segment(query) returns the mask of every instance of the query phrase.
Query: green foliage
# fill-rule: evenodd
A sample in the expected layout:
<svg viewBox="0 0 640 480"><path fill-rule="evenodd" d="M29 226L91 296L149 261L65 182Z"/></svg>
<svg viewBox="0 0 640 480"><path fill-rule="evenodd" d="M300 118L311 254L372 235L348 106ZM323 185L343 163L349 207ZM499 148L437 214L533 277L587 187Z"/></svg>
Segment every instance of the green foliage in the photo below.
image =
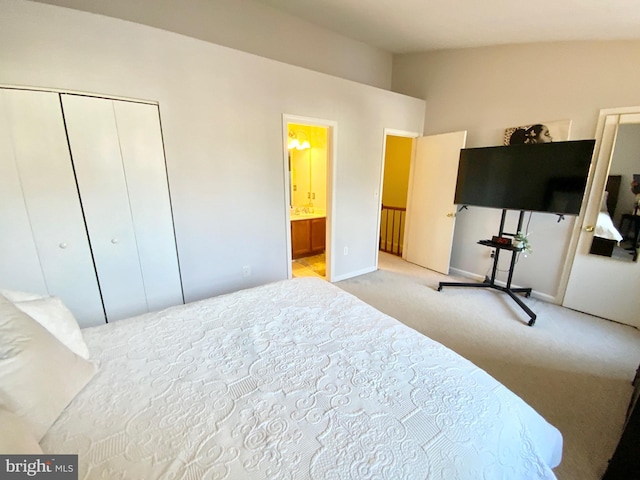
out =
<svg viewBox="0 0 640 480"><path fill-rule="evenodd" d="M530 233L524 234L520 231L518 231L513 240L513 244L524 252L527 253L532 253L532 248L528 238L529 234Z"/></svg>

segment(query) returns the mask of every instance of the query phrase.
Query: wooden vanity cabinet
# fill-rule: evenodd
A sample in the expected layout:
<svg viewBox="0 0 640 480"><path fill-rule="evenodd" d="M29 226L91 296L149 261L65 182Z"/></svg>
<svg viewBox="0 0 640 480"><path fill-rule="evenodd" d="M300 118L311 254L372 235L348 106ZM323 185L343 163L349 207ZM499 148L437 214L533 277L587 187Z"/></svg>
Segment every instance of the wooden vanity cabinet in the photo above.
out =
<svg viewBox="0 0 640 480"><path fill-rule="evenodd" d="M292 258L295 259L324 252L326 245L326 218L321 218L317 218L296 220L291 222L291 232Z"/></svg>
<svg viewBox="0 0 640 480"><path fill-rule="evenodd" d="M310 236L311 254L321 253L325 250L326 242L326 218L323 218L310 219Z"/></svg>

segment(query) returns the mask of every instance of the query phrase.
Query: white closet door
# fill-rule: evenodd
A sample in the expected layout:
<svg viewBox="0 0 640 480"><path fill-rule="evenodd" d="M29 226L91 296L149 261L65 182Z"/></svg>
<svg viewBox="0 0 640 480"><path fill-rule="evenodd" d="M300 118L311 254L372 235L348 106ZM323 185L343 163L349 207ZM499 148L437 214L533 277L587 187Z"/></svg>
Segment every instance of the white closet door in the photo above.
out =
<svg viewBox="0 0 640 480"><path fill-rule="evenodd" d="M81 199L106 313L108 321L121 319L148 311L142 274L138 256L138 247L134 229L122 160L113 104L111 100L64 94L62 100L70 147Z"/></svg>
<svg viewBox="0 0 640 480"><path fill-rule="evenodd" d="M7 129L3 128L3 139L9 133L17 172L22 192L20 198L14 197L10 206L13 214L21 216L26 207L31 232L24 232L24 221L13 223L20 228L9 235L23 243L8 254L24 258L19 262L32 264L35 260L32 250L34 243L48 293L60 297L74 313L82 327L104 323L104 314L70 158L58 93L15 90L8 89L3 92ZM8 285L27 290L42 291L41 280L25 280L25 284L18 282ZM16 270L15 275L34 275L32 266L28 266L24 273ZM18 195L14 185L12 195ZM8 160L3 159L4 170ZM25 206L19 205L21 198Z"/></svg>
<svg viewBox="0 0 640 480"><path fill-rule="evenodd" d="M0 288L28 291L41 294L48 294L32 233L27 210L21 187L14 150L14 142L10 125L9 112L6 105L6 94L4 90L0 90L0 223L2 230L0 237Z"/></svg>
<svg viewBox="0 0 640 480"><path fill-rule="evenodd" d="M133 223L137 241L139 258L145 287L147 302L150 310L157 310L173 305L183 303L183 298L173 224L158 108L154 105L120 101L113 101Z"/></svg>

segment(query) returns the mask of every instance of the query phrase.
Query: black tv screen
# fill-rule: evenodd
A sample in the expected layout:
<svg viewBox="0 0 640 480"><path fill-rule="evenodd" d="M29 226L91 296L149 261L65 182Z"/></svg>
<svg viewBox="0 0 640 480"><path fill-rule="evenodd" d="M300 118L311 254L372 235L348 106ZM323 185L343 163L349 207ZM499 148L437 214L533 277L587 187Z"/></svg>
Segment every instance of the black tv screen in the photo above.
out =
<svg viewBox="0 0 640 480"><path fill-rule="evenodd" d="M465 205L572 215L579 214L595 144L595 140L581 140L535 144L529 144L463 149L461 152L454 203L460 205Z"/></svg>

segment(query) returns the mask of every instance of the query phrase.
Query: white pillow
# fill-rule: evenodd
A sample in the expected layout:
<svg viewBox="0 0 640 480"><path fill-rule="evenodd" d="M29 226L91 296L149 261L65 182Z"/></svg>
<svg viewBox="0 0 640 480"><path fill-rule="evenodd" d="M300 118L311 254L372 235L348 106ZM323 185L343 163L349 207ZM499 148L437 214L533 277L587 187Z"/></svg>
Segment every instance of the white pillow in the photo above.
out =
<svg viewBox="0 0 640 480"><path fill-rule="evenodd" d="M97 368L95 364L86 360L72 352L36 321L20 310L4 297L0 295L0 407L12 412L24 420L37 440L41 439L60 414L96 373Z"/></svg>
<svg viewBox="0 0 640 480"><path fill-rule="evenodd" d="M0 451L3 455L12 454L21 454L25 455L32 454L41 454L43 453L38 442L34 437L26 422L12 412L0 408Z"/></svg>
<svg viewBox="0 0 640 480"><path fill-rule="evenodd" d="M89 359L90 354L77 321L71 312L58 297L47 297L28 301L13 302L17 307L34 319L44 327L60 341L75 353L86 359Z"/></svg>
<svg viewBox="0 0 640 480"><path fill-rule="evenodd" d="M0 289L0 294L11 302L17 302L33 300L44 298L47 296L34 293L12 290L4 289Z"/></svg>

